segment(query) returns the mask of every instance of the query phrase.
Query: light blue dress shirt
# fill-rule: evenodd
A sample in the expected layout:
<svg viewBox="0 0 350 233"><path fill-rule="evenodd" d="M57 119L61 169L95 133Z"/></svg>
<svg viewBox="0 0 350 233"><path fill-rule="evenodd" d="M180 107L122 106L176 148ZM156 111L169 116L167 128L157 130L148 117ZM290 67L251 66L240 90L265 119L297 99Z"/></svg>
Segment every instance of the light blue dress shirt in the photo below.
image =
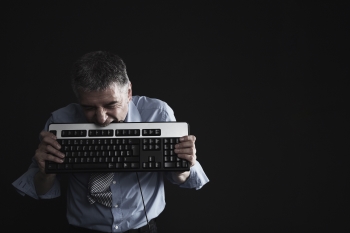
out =
<svg viewBox="0 0 350 233"><path fill-rule="evenodd" d="M114 175L113 181L110 187L113 195L113 208L106 207L98 203L90 204L87 199L88 189L87 190L90 173L73 173L69 175L67 194L67 217L69 224L90 229L107 232L122 232L132 229L138 228L147 224L143 202L137 176L138 175L146 208L147 218L150 220L157 217L165 208L164 177L168 179L171 183L175 184L170 172L125 172L119 172ZM127 122L176 121L173 110L167 103L158 99L141 96L133 96L132 100L129 104L129 110L125 120ZM36 199L49 199L61 196L60 181L60 175L57 175L53 187L44 195L37 195L33 180L34 176L39 170L36 162L33 158L28 170L16 180L12 184L22 196L27 195ZM44 130L48 130L49 123L85 123L87 121L79 104L73 103L53 112L47 121ZM195 165L190 168L190 177L178 187L199 189L209 181L198 160Z"/></svg>

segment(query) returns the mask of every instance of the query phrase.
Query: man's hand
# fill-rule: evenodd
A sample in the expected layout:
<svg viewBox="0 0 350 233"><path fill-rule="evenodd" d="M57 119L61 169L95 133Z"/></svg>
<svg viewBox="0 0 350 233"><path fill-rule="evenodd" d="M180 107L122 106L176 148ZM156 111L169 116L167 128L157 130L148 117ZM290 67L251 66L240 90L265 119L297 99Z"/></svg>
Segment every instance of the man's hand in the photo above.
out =
<svg viewBox="0 0 350 233"><path fill-rule="evenodd" d="M196 149L195 145L196 137L193 135L189 135L180 138L180 143L176 144L174 152L178 155L178 157L186 160L189 161L190 165L191 166L195 165L197 156L196 155ZM188 178L190 174L189 170L184 172L173 172L172 174L175 181L180 184L186 181L187 177Z"/></svg>
<svg viewBox="0 0 350 233"><path fill-rule="evenodd" d="M60 147L61 147L57 141L56 139L57 139L55 135L51 133L46 131L42 131L40 134L41 139L42 139L37 149L34 157L38 164L40 170L42 174L46 174L45 171L45 162L46 160L53 161L57 163L62 163L65 156L64 154L59 151Z"/></svg>
<svg viewBox="0 0 350 233"><path fill-rule="evenodd" d="M178 155L178 157L186 160L189 161L190 165L191 166L195 165L196 161L196 149L195 145L196 137L193 135L187 135L189 136L184 136L180 138L180 143L177 144L176 143L174 152Z"/></svg>
<svg viewBox="0 0 350 233"><path fill-rule="evenodd" d="M46 174L45 169L45 160L53 161L58 163L62 163L65 155L59 151L60 147L61 147L57 141L55 135L51 133L43 130L40 134L41 140L37 150L36 150L34 158L36 160L40 170L41 171L37 172L34 178L34 182L37 194L42 195L48 192L51 188L54 183L55 178L57 174Z"/></svg>

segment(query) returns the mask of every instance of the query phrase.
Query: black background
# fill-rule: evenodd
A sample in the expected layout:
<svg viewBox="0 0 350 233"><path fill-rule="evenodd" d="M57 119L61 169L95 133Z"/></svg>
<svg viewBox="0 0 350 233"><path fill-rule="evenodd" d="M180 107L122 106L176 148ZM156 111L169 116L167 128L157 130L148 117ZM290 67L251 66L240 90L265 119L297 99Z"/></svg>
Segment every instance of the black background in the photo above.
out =
<svg viewBox="0 0 350 233"><path fill-rule="evenodd" d="M159 218L158 227L161 232L349 232L349 166L346 160L349 155L349 131L346 126L348 102L346 98L349 88L349 7L345 3L330 1L101 1L14 1L2 8L2 80L1 117L2 121L1 190L2 228L8 228L10 232L62 232L66 229L64 184L62 198L40 201L18 195L10 184L27 170L38 143L38 136L51 111L76 101L68 81L71 64L84 53L96 50L107 50L119 54L126 63L134 95L144 95L164 100L173 108L177 120L189 122L191 133L197 136L197 158L211 181L200 190L181 189L166 182L166 208Z"/></svg>

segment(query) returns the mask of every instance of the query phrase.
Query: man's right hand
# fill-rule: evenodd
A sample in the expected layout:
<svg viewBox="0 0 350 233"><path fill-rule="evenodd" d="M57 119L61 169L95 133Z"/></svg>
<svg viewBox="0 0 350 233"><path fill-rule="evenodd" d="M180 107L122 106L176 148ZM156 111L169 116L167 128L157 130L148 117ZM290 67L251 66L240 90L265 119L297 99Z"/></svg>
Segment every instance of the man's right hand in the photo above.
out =
<svg viewBox="0 0 350 233"><path fill-rule="evenodd" d="M40 134L41 141L35 153L34 157L37 162L38 165L41 172L41 173L46 175L45 170L45 162L46 160L51 161L58 163L62 163L65 156L62 152L58 151L61 147L57 141L57 139L55 135L47 131L41 131Z"/></svg>

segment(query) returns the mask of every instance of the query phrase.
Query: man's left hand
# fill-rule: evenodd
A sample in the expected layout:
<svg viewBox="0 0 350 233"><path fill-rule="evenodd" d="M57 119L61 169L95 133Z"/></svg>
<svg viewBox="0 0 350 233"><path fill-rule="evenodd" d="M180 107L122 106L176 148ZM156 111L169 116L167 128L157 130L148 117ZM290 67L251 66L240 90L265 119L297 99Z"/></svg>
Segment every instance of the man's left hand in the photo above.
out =
<svg viewBox="0 0 350 233"><path fill-rule="evenodd" d="M179 143L175 145L175 149L174 151L178 156L178 157L186 160L189 161L190 165L191 166L195 165L197 156L196 155L196 149L195 145L196 137L193 135L189 135L181 137L180 136L180 141Z"/></svg>

